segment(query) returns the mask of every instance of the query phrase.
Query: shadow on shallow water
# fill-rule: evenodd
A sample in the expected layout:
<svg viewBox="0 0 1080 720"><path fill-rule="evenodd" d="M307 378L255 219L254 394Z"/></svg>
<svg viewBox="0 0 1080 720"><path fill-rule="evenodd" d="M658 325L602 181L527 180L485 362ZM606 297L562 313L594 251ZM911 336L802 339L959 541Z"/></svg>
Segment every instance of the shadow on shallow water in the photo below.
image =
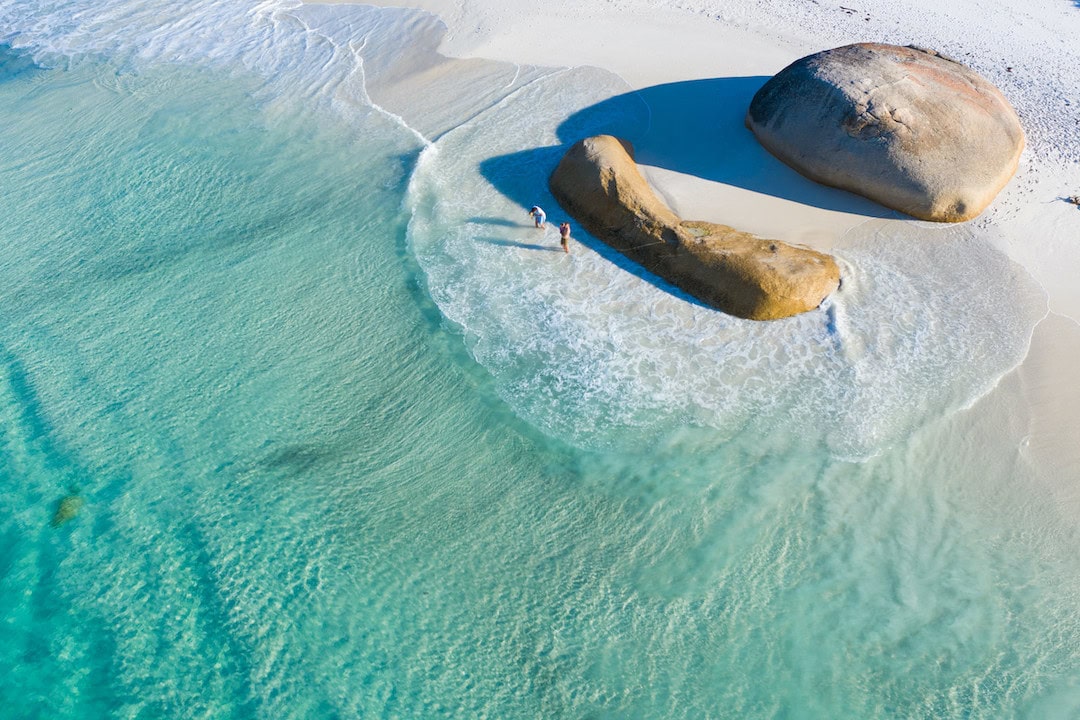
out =
<svg viewBox="0 0 1080 720"><path fill-rule="evenodd" d="M477 241L499 246L520 248L546 252L555 252L560 253L563 251L558 247L553 247L530 243L525 243L494 237L481 237L476 239Z"/></svg>

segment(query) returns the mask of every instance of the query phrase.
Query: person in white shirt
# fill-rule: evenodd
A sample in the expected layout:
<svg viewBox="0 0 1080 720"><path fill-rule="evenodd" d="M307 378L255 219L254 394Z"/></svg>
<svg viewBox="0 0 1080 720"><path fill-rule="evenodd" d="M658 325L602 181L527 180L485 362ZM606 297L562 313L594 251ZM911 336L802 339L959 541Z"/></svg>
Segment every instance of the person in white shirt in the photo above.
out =
<svg viewBox="0 0 1080 720"><path fill-rule="evenodd" d="M533 217L536 228L544 228L546 221L546 213L538 206L533 206L528 212Z"/></svg>

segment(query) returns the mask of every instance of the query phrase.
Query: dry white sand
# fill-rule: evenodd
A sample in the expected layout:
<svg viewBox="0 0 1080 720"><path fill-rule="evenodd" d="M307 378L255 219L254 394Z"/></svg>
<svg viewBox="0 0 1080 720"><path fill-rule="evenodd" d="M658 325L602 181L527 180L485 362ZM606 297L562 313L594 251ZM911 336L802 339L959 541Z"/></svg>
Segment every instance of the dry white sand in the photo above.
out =
<svg viewBox="0 0 1080 720"><path fill-rule="evenodd" d="M741 0L719 5L708 0L371 0L366 4L424 9L436 15L448 26L440 51L448 57L498 60L514 64L556 67L596 66L621 76L635 91L695 79L770 76L803 55L852 42L874 41L930 47L968 64L998 86L1017 108L1029 140L1016 176L987 211L969 226L1024 268L1047 292L1048 316L1036 327L1027 360L997 386L995 399L1012 407L1013 420L1028 429L1017 452L1062 492L1080 487L1080 386L1073 373L1080 346L1080 209L1063 201L1066 196L1080 194L1080 0L1029 0L1021 6L1008 0L916 0L899 4L888 0ZM761 182L739 182L740 176L754 173L764 151L751 142L732 142L726 157L728 182L714 182L655 166L642 167L647 178L680 216L728 224L758 234L828 250L869 222L913 222L855 196L828 190L830 202L817 202L811 182L791 192L760 193Z"/></svg>

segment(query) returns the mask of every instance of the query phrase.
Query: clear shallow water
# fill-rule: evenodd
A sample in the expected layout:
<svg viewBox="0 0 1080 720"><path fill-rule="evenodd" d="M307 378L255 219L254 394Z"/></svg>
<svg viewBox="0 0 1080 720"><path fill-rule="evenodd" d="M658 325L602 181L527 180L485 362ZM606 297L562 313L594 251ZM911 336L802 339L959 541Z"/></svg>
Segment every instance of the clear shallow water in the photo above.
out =
<svg viewBox="0 0 1080 720"><path fill-rule="evenodd" d="M451 107L455 128L417 131L405 104L373 112L363 79L382 60L377 39L433 32L414 14L341 9L372 55L304 29L331 17L199 6L155 10L178 23L151 33L122 2L105 8L131 20L121 28L70 19L70 5L5 11L7 42L23 49L3 54L0 258L0 698L13 717L1073 717L1079 711L1076 530L1027 478L1009 408L978 397L1020 357L1042 300L1015 268L960 231L910 253L885 249L871 231L841 252L849 280L831 310L772 325L737 322L701 308L581 245L566 259L526 223L522 196L555 208L542 190L557 126L567 114L625 89L601 72L486 68L473 77L506 77L492 106ZM85 503L74 520L50 526L59 501L75 487ZM201 30L214 26L233 34L227 50ZM600 120L634 127L634 113Z"/></svg>

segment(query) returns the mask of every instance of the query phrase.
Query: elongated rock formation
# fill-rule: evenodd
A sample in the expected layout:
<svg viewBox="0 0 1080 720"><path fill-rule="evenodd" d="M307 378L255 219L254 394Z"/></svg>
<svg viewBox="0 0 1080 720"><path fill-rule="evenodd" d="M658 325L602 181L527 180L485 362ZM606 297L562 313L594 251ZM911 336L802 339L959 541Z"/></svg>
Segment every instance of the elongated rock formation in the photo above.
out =
<svg viewBox="0 0 1080 720"><path fill-rule="evenodd" d="M603 135L583 139L570 148L550 177L549 186L556 200L589 232L664 279L708 305L735 316L757 320L779 319L814 309L839 286L839 269L830 255L762 238L726 226L698 221L683 221L658 198L638 171L629 142Z"/></svg>
<svg viewBox="0 0 1080 720"><path fill-rule="evenodd" d="M921 48L863 43L827 50L798 60L765 83L752 100L746 118L746 125L770 153L812 180L860 194L886 206L925 220L955 222L976 217L992 200L1014 174L1026 140L1015 111L996 87L962 64Z"/></svg>

